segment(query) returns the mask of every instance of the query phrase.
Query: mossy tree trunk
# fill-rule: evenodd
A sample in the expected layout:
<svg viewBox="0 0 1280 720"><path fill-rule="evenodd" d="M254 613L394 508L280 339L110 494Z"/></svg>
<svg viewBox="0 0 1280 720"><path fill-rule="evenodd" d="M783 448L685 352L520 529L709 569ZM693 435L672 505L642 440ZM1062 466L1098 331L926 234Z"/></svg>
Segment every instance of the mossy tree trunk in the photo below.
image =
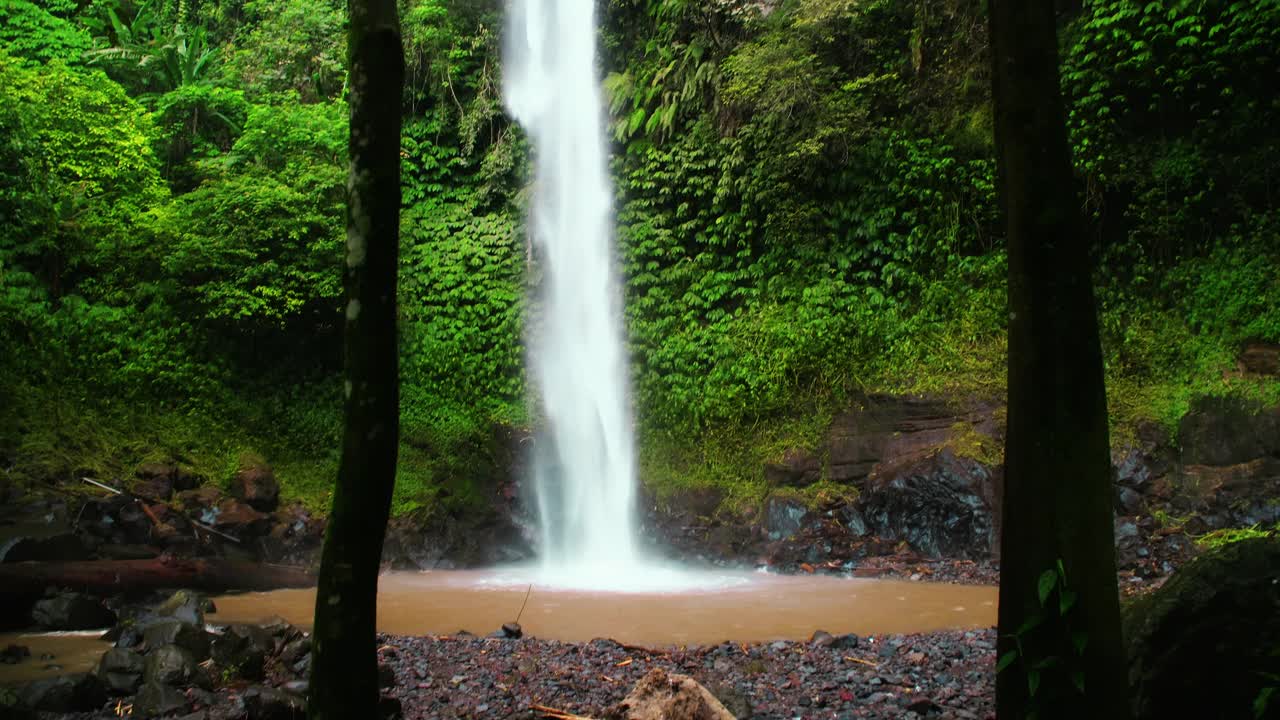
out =
<svg viewBox="0 0 1280 720"><path fill-rule="evenodd" d="M1003 514L998 648L1004 667L997 676L997 704L1000 720L1063 718L1129 718L1128 695L1117 591L1107 413L1100 344L1086 236L1071 164L1060 85L1053 0L994 0L990 2L997 160L1008 233L1009 275L1009 401Z"/></svg>
<svg viewBox="0 0 1280 720"><path fill-rule="evenodd" d="M400 194L399 171L403 53L395 0L349 0L350 127L345 282L347 299L345 332L346 400L342 456L323 549L316 603L308 716L313 720L370 720L378 717L376 638L377 577L394 484L399 436L398 349L396 327L396 291Z"/></svg>

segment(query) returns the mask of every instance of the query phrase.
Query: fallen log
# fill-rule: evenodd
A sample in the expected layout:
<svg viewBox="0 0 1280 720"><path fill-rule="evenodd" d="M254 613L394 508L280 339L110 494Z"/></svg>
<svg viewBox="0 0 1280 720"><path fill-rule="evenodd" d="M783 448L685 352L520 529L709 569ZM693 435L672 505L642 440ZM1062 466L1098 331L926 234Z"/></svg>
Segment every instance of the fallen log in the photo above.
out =
<svg viewBox="0 0 1280 720"><path fill-rule="evenodd" d="M0 564L0 596L41 594L48 587L64 587L93 594L109 595L127 592L182 588L214 593L313 587L316 583L315 576L295 567L209 558L188 559L163 556L159 558L141 560L53 562L25 562Z"/></svg>

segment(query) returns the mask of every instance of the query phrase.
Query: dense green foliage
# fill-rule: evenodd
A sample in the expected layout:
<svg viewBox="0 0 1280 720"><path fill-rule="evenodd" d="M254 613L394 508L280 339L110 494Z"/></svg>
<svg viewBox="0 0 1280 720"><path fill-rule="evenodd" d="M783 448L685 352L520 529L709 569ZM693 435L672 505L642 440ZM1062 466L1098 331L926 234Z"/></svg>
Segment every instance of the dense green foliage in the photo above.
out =
<svg viewBox="0 0 1280 720"><path fill-rule="evenodd" d="M612 129L620 243L645 475L659 485L713 481L752 493L761 457L815 438L825 417L866 389L997 395L1004 384L1005 267L994 186L984 18L980 1L798 0L762 5L741 0L612 0L603 6L603 58ZM0 340L9 351L0 362L0 460L17 476L38 480L88 468L116 474L146 456L171 456L220 478L246 450L267 455L291 492L320 507L333 473L339 412L340 279L346 151L342 4L334 0L223 2L212 0L0 0ZM1175 421L1193 395L1208 392L1277 393L1276 383L1224 377L1245 340L1280 341L1280 224L1273 188L1280 161L1280 103L1268 87L1280 66L1280 9L1272 2L1091 0L1064 22L1064 78L1078 169L1092 213L1113 413L1120 425L1139 418ZM524 238L529 152L500 106L500 6L496 0L405 0L401 6L408 62L405 106L401 304L404 449L396 511L471 507L494 456L493 427L528 423L522 333L537 309L523 298L540 274Z"/></svg>

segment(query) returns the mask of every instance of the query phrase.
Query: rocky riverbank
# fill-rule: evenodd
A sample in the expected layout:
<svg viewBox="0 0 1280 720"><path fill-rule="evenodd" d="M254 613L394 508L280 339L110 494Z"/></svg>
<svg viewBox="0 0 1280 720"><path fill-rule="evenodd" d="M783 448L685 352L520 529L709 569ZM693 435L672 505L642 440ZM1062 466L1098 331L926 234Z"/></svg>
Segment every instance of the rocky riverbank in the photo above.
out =
<svg viewBox="0 0 1280 720"><path fill-rule="evenodd" d="M994 630L893 636L832 636L818 632L811 641L742 645L730 643L698 648L659 650L625 646L606 639L577 644L526 638L430 637L379 636L385 716L415 720L431 718L539 718L544 707L605 719L638 680L653 668L690 675L704 685L740 720L748 718L940 718L969 719L993 716ZM232 627L213 635L207 647L188 634L172 638L175 642L148 648L159 639L150 637L134 647L109 650L96 672L40 682L18 691L23 701L48 710L39 716L47 720L101 720L127 712L136 717L177 717L186 720L278 720L301 717L309 656L308 640L294 628L277 623L263 627Z"/></svg>
<svg viewBox="0 0 1280 720"><path fill-rule="evenodd" d="M384 638L380 656L395 673L396 686L389 691L401 702L407 720L432 718L539 717L532 709L536 704L590 717L605 717L641 677L654 668L690 675L709 689L738 719L751 718L987 718L993 713L995 633L991 630L899 636L821 638L815 643L778 642L747 646L727 643L710 647L657 652L622 646L606 640L572 644L534 640L503 640L472 638Z"/></svg>

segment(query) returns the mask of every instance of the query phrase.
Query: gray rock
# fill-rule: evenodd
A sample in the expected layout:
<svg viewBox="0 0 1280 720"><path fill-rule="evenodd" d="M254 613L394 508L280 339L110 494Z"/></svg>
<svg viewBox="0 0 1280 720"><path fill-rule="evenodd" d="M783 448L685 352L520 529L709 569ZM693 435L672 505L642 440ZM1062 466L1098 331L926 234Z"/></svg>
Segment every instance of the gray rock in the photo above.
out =
<svg viewBox="0 0 1280 720"><path fill-rule="evenodd" d="M802 502L796 499L784 496L771 496L766 503L766 529L771 539L786 539L794 536L801 528L808 515L808 509Z"/></svg>
<svg viewBox="0 0 1280 720"><path fill-rule="evenodd" d="M0 551L0 562L17 562L32 561L59 562L78 561L91 559L92 554L78 534L68 532L41 538L21 537L4 544Z"/></svg>
<svg viewBox="0 0 1280 720"><path fill-rule="evenodd" d="M1140 597L1124 609L1124 634L1128 646L1129 670L1134 715L1137 719L1214 717L1252 718L1254 702L1280 671L1280 580L1276 579L1280 562L1280 538L1258 538L1233 543L1207 552L1178 569L1160 589ZM1264 717L1275 717L1276 699Z"/></svg>
<svg viewBox="0 0 1280 720"><path fill-rule="evenodd" d="M859 637L855 634L850 633L836 636L830 647L839 650L850 650L856 648L859 643Z"/></svg>
<svg viewBox="0 0 1280 720"><path fill-rule="evenodd" d="M279 658L283 664L291 666L299 661L311 651L312 643L310 637L304 637L288 643L284 645L279 654Z"/></svg>
<svg viewBox="0 0 1280 720"><path fill-rule="evenodd" d="M201 626L175 619L166 619L149 623L143 630L144 645L149 649L171 645L175 645L191 653L196 662L202 662L210 656L211 644L210 634Z"/></svg>
<svg viewBox="0 0 1280 720"><path fill-rule="evenodd" d="M857 508L851 505L847 505L839 511L844 527L852 534L859 537L868 535L870 531L864 518Z"/></svg>
<svg viewBox="0 0 1280 720"><path fill-rule="evenodd" d="M133 711L133 716L143 718L155 718L187 711L189 707L186 695L180 691L167 685L156 683L145 683L134 698Z"/></svg>
<svg viewBox="0 0 1280 720"><path fill-rule="evenodd" d="M221 665L233 671L241 677L251 680L261 680L264 676L266 655L275 651L274 640L269 633L259 627L250 625L234 625L227 628L225 632L214 640L212 648L212 657Z"/></svg>
<svg viewBox="0 0 1280 720"><path fill-rule="evenodd" d="M156 615L173 618L183 622L199 626L203 626L205 622L204 611L207 599L198 593L187 590L179 590L154 609Z"/></svg>
<svg viewBox="0 0 1280 720"><path fill-rule="evenodd" d="M298 696L272 688L254 685L242 694L248 720L301 720L305 715L305 704Z"/></svg>
<svg viewBox="0 0 1280 720"><path fill-rule="evenodd" d="M110 627L116 623L116 615L95 598L79 593L65 593L38 601L32 610L32 620L43 629L68 631L73 630L85 630Z"/></svg>
<svg viewBox="0 0 1280 720"><path fill-rule="evenodd" d="M280 488L271 468L263 466L255 466L242 469L233 478L230 488L231 494L261 512L272 512L278 507Z"/></svg>
<svg viewBox="0 0 1280 720"><path fill-rule="evenodd" d="M292 694L305 698L309 690L309 682L306 680L293 680L285 683L281 685L281 689Z"/></svg>
<svg viewBox="0 0 1280 720"><path fill-rule="evenodd" d="M884 540L906 540L913 549L928 557L986 557L995 545L995 521L997 514L993 505L996 470L972 459L957 456L947 448L921 458L908 460L890 467L881 466L869 480L857 503L868 525Z"/></svg>
<svg viewBox="0 0 1280 720"><path fill-rule="evenodd" d="M107 693L114 695L129 695L134 693L142 683L144 668L144 660L142 655L130 649L114 648L103 654L97 669L97 674Z"/></svg>
<svg viewBox="0 0 1280 720"><path fill-rule="evenodd" d="M818 630L813 633L810 640L810 645L814 647L829 647L834 644L835 640L834 636L822 630Z"/></svg>
<svg viewBox="0 0 1280 720"><path fill-rule="evenodd" d="M274 616L259 624L259 627L273 638L275 646L280 647L288 643L295 641L303 636L303 632L280 616Z"/></svg>
<svg viewBox="0 0 1280 720"><path fill-rule="evenodd" d="M1134 490L1126 487L1120 487L1117 492L1117 503L1120 511L1127 515L1136 515L1143 512L1145 508L1145 503L1141 494Z"/></svg>
<svg viewBox="0 0 1280 720"><path fill-rule="evenodd" d="M21 704L31 709L43 712L61 713L88 712L101 709L108 699L101 683L95 675L80 673L31 682L21 688L17 694Z"/></svg>
<svg viewBox="0 0 1280 720"><path fill-rule="evenodd" d="M152 650L145 658L144 681L148 684L162 684L174 686L188 686L195 676L197 664L192 654L188 651L175 645L168 645Z"/></svg>

